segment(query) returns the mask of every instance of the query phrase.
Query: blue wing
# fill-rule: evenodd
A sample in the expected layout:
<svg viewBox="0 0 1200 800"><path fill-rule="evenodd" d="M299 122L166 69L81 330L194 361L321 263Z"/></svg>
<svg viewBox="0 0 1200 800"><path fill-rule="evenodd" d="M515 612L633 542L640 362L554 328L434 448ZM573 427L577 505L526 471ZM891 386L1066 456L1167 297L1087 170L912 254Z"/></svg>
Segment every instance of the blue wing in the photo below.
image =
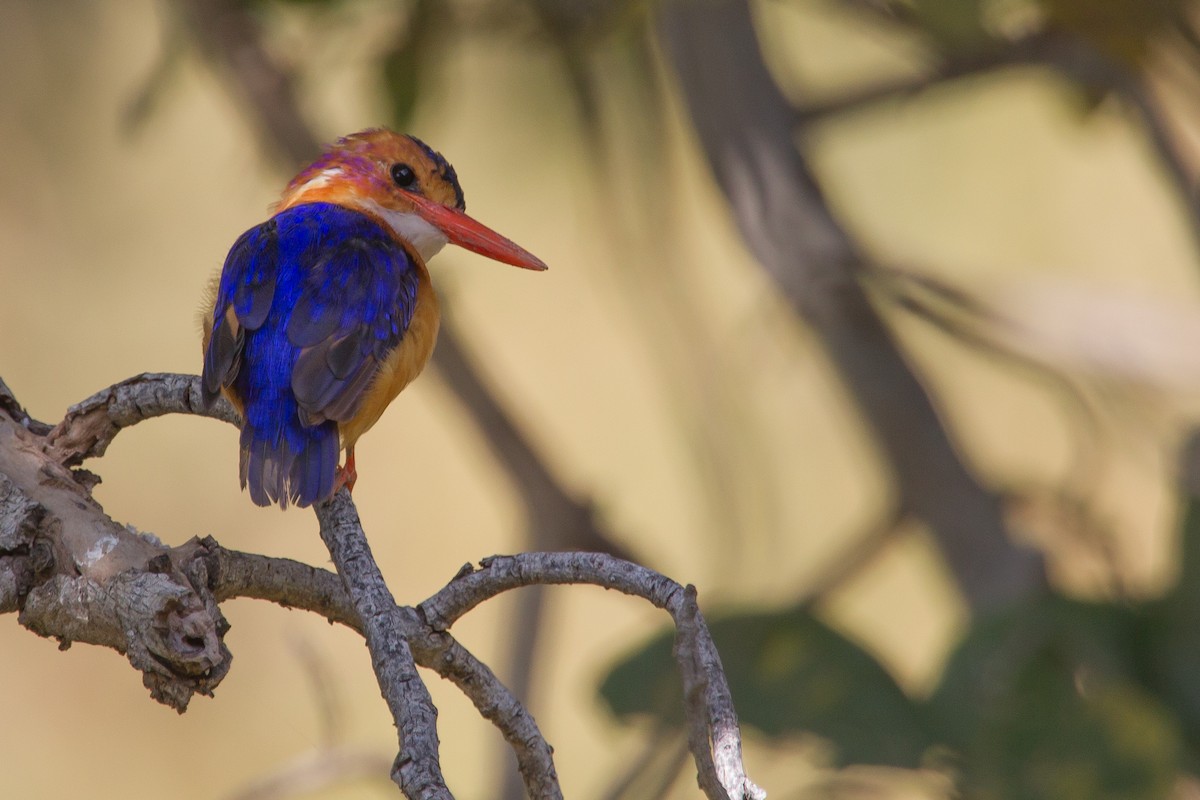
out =
<svg viewBox="0 0 1200 800"><path fill-rule="evenodd" d="M410 256L386 229L366 215L333 204L317 203L291 207L239 237L225 261L214 309L213 330L205 356L202 381L205 402L211 403L225 387L241 401L245 415L241 439L241 482L256 503L307 506L332 494L339 451L337 424L353 417L381 363L402 340L416 305L418 274Z"/></svg>

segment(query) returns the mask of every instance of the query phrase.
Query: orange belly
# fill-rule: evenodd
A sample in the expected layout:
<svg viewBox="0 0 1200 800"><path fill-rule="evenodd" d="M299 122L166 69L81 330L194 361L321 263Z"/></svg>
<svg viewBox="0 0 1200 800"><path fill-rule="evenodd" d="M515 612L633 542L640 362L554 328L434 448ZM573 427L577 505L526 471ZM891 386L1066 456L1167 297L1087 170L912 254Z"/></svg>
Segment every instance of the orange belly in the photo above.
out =
<svg viewBox="0 0 1200 800"><path fill-rule="evenodd" d="M380 366L376 376L366 391L360 410L348 421L338 425L342 449L352 448L360 436L376 423L386 408L408 384L420 374L432 354L440 324L440 307L427 270L418 261L420 277L413 316L401 342Z"/></svg>

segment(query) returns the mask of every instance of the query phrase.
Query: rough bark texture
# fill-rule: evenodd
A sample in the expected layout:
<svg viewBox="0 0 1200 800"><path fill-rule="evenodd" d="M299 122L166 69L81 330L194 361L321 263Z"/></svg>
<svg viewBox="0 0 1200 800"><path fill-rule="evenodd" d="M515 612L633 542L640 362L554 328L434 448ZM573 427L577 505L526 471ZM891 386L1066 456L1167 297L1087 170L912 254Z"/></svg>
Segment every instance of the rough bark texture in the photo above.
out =
<svg viewBox="0 0 1200 800"><path fill-rule="evenodd" d="M456 684L500 731L513 750L528 795L535 800L562 800L551 749L530 713L498 678L447 632L455 620L490 597L513 587L584 582L642 597L671 613L679 630L676 654L684 674L687 712L700 783L711 800L759 800L764 795L745 776L740 757L740 736L720 661L695 603L695 591L630 562L596 553L534 553L486 559L481 570L467 564L447 587L418 607L397 606L374 563L352 500L345 491L315 510L339 575L294 561L226 550L210 537L174 547L111 520L90 495L98 477L67 465L102 453L119 431L144 419L172 412L201 414L236 423L236 414L224 403L207 412L200 406L198 377L148 373L122 382L75 406L54 430L28 416L0 381L0 613L19 611L22 624L41 635L108 646L128 655L156 699L182 712L194 693L211 694L229 668L232 657L221 639L228 627L216 603L235 597L253 597L308 610L364 633L379 683L400 734L400 752L393 766L393 778L409 798L450 798L439 768L436 711L415 667L420 664Z"/></svg>
<svg viewBox="0 0 1200 800"><path fill-rule="evenodd" d="M419 677L406 634L405 611L397 606L374 560L347 489L316 508L322 536L360 619L380 689L397 725L400 750L391 775L407 797L435 800L452 797L441 774L436 723L437 713L427 689Z"/></svg>
<svg viewBox="0 0 1200 800"><path fill-rule="evenodd" d="M182 569L184 550L170 550L154 537L114 522L90 496L97 479L88 472L67 468L41 428L11 413L16 401L12 400L0 409L0 611L20 611L20 623L37 634L58 639L65 648L76 641L111 647L127 655L155 699L183 712L194 693L210 695L229 669L231 656L222 639L228 627L202 574Z"/></svg>
<svg viewBox="0 0 1200 800"><path fill-rule="evenodd" d="M555 584L590 584L643 598L670 613L678 631L674 651L682 675L689 744L698 768L698 783L711 800L762 800L767 794L747 778L742 761L740 731L728 685L717 651L697 605L695 587L683 586L653 570L600 553L528 553L512 556L496 556L483 560L478 571L467 564L452 582L417 608L420 617L436 630L447 628L468 611L503 591L523 586Z"/></svg>

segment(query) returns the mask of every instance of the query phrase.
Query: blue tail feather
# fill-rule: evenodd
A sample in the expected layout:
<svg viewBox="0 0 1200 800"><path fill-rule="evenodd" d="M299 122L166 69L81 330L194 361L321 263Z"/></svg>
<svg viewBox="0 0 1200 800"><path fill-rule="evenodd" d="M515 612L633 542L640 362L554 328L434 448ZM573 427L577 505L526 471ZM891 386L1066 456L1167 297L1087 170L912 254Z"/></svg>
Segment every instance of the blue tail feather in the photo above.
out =
<svg viewBox="0 0 1200 800"><path fill-rule="evenodd" d="M314 426L303 426L295 410L274 417L274 422L261 427L252 423L254 408L248 407L241 438L241 486L248 490L254 503L261 506L276 504L285 509L289 504L305 507L327 499L331 496L335 479L339 449L339 436L336 423L330 421Z"/></svg>

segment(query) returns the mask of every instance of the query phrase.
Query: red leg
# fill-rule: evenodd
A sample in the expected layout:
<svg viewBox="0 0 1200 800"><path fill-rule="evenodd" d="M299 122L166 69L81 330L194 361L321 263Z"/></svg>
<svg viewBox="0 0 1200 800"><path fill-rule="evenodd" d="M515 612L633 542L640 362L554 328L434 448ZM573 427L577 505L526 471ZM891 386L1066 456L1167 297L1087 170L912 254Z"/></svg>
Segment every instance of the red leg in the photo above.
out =
<svg viewBox="0 0 1200 800"><path fill-rule="evenodd" d="M346 449L346 461L344 467L340 466L337 469L333 493L336 494L344 485L352 494L357 478L355 463L354 449L351 447Z"/></svg>

